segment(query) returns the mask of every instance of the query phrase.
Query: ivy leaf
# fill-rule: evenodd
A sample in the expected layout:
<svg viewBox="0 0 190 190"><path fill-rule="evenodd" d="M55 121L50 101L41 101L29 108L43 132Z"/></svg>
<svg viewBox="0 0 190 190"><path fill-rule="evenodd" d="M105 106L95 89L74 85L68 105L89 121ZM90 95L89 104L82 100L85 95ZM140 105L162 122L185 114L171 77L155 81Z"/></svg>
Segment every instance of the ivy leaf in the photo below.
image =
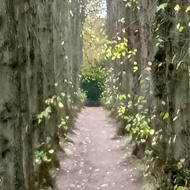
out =
<svg viewBox="0 0 190 190"><path fill-rule="evenodd" d="M139 102L140 102L146 98L142 96L139 96L138 101Z"/></svg>
<svg viewBox="0 0 190 190"><path fill-rule="evenodd" d="M177 4L174 8L175 11L178 12L179 12L179 11L181 8L179 4Z"/></svg>
<svg viewBox="0 0 190 190"><path fill-rule="evenodd" d="M52 150L51 148L49 151L50 154L53 154L54 152L53 148Z"/></svg>
<svg viewBox="0 0 190 190"><path fill-rule="evenodd" d="M184 28L182 25L179 29L179 32L182 32Z"/></svg>
<svg viewBox="0 0 190 190"><path fill-rule="evenodd" d="M177 66L176 70L178 70L181 65L182 61L180 61Z"/></svg>
<svg viewBox="0 0 190 190"><path fill-rule="evenodd" d="M155 131L156 130L151 129L149 133L151 134L149 135L154 135Z"/></svg>
<svg viewBox="0 0 190 190"><path fill-rule="evenodd" d="M146 69L144 70L151 71L151 67L146 67Z"/></svg>
<svg viewBox="0 0 190 190"><path fill-rule="evenodd" d="M176 27L179 31L180 28L180 23L178 23Z"/></svg>
<svg viewBox="0 0 190 190"><path fill-rule="evenodd" d="M178 118L178 116L175 116L173 119L173 121L176 121Z"/></svg>
<svg viewBox="0 0 190 190"><path fill-rule="evenodd" d="M188 190L188 188L183 186L179 186L178 188L177 186L177 190Z"/></svg>
<svg viewBox="0 0 190 190"><path fill-rule="evenodd" d="M165 114L163 118L164 120L168 118L169 117L169 113L168 112L166 113Z"/></svg>
<svg viewBox="0 0 190 190"><path fill-rule="evenodd" d="M136 66L134 67L133 68L133 72L134 72L138 71L138 67Z"/></svg>
<svg viewBox="0 0 190 190"><path fill-rule="evenodd" d="M188 6L185 12L189 12L190 10L190 6Z"/></svg>
<svg viewBox="0 0 190 190"><path fill-rule="evenodd" d="M74 15L72 11L71 9L70 12L70 13L73 18Z"/></svg>
<svg viewBox="0 0 190 190"><path fill-rule="evenodd" d="M58 104L60 108L63 108L64 106L62 102L58 102L60 103Z"/></svg>
<svg viewBox="0 0 190 190"><path fill-rule="evenodd" d="M160 11L161 9L164 10L165 8L166 6L167 8L168 3L164 3L162 4L157 7L157 11Z"/></svg>
<svg viewBox="0 0 190 190"><path fill-rule="evenodd" d="M125 23L125 18L122 18L118 20L118 22Z"/></svg>
<svg viewBox="0 0 190 190"><path fill-rule="evenodd" d="M153 150L147 150L146 149L145 154L150 155L153 153Z"/></svg>
<svg viewBox="0 0 190 190"><path fill-rule="evenodd" d="M172 142L175 143L177 136L178 135L175 135Z"/></svg>
<svg viewBox="0 0 190 190"><path fill-rule="evenodd" d="M165 101L161 101L162 105L165 106L166 104L166 102Z"/></svg>

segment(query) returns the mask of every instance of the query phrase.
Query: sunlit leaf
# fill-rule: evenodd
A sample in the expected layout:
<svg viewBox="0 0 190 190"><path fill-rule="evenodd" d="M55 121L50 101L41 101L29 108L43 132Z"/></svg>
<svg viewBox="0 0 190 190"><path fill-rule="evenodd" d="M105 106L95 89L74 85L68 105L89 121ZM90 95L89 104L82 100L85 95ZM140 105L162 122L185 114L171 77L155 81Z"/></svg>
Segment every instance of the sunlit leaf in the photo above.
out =
<svg viewBox="0 0 190 190"><path fill-rule="evenodd" d="M182 61L180 61L177 66L176 70L178 70L181 65Z"/></svg>
<svg viewBox="0 0 190 190"><path fill-rule="evenodd" d="M179 11L181 8L179 4L177 4L174 8L175 11L178 12L179 12Z"/></svg>
<svg viewBox="0 0 190 190"><path fill-rule="evenodd" d="M125 23L125 18L122 18L118 20L118 22L123 23Z"/></svg>
<svg viewBox="0 0 190 190"><path fill-rule="evenodd" d="M178 116L175 116L173 119L173 121L176 121L178 118Z"/></svg>
<svg viewBox="0 0 190 190"><path fill-rule="evenodd" d="M166 6L167 8L168 3L164 3L162 4L157 7L157 11L164 10L165 8Z"/></svg>
<svg viewBox="0 0 190 190"><path fill-rule="evenodd" d="M169 113L168 112L166 113L165 114L163 118L165 120L169 117Z"/></svg>
<svg viewBox="0 0 190 190"><path fill-rule="evenodd" d="M176 27L179 31L180 25L180 23L178 23Z"/></svg>
<svg viewBox="0 0 190 190"><path fill-rule="evenodd" d="M161 101L162 105L166 106L164 105L166 105L165 101Z"/></svg>
<svg viewBox="0 0 190 190"><path fill-rule="evenodd" d="M184 28L182 25L179 29L180 33L181 32L185 29Z"/></svg>
<svg viewBox="0 0 190 190"><path fill-rule="evenodd" d="M151 129L149 133L151 134L149 135L154 135L155 134L155 130Z"/></svg>
<svg viewBox="0 0 190 190"><path fill-rule="evenodd" d="M190 6L188 6L185 12L189 12L190 10Z"/></svg>
<svg viewBox="0 0 190 190"><path fill-rule="evenodd" d="M54 152L53 148L52 150L51 148L48 152L51 154L55 153Z"/></svg>
<svg viewBox="0 0 190 190"><path fill-rule="evenodd" d="M73 18L74 15L72 11L71 9L70 12L70 13Z"/></svg>
<svg viewBox="0 0 190 190"><path fill-rule="evenodd" d="M144 70L151 71L151 67L146 67L146 69Z"/></svg>
<svg viewBox="0 0 190 190"><path fill-rule="evenodd" d="M65 107L64 106L62 102L59 102L58 106L61 108Z"/></svg>
<svg viewBox="0 0 190 190"><path fill-rule="evenodd" d="M138 71L138 67L136 65L134 68L133 66L134 72Z"/></svg>

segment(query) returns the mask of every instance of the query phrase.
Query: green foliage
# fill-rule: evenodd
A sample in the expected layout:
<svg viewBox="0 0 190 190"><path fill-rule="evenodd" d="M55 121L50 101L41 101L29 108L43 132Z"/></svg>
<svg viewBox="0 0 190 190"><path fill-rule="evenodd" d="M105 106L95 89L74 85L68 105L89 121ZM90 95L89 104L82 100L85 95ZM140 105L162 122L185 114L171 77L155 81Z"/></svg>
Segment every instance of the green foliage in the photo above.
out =
<svg viewBox="0 0 190 190"><path fill-rule="evenodd" d="M83 31L83 40L84 48L83 55L84 59L82 73L82 81L81 79L83 92L87 93L86 94L86 98L89 100L99 100L99 98L104 88L105 75L104 68L104 63L103 65L104 59L103 51L104 49L104 43L106 39L105 28L105 18L104 18L99 15L99 11L92 11L88 16L84 24ZM93 23L96 22L96 24Z"/></svg>
<svg viewBox="0 0 190 190"><path fill-rule="evenodd" d="M50 98L49 98L44 102L48 105L45 110L40 113L37 117L38 119L38 120L39 125L42 121L44 117L45 118L50 119L50 115L52 111L52 106L59 106L57 107L62 108L64 107L63 103L63 99L62 99L65 95L65 93L61 93L60 97L59 95L55 95Z"/></svg>
<svg viewBox="0 0 190 190"><path fill-rule="evenodd" d="M101 63L104 61L104 57L102 53L102 52L104 48L104 44L107 37L107 36L105 33L105 25L106 19L100 16L98 11L92 11L88 16L85 21L83 28L83 63L86 64L84 65L93 63L91 64Z"/></svg>
<svg viewBox="0 0 190 190"><path fill-rule="evenodd" d="M43 142L39 145L38 146L38 150L35 151L35 161L37 164L41 164L43 162L50 162L51 160L51 154L55 153L54 152L54 151L55 150L51 149L51 138L49 137L47 137L45 142ZM44 150L48 150L45 152ZM44 149L43 151L42 149L43 149Z"/></svg>
<svg viewBox="0 0 190 190"><path fill-rule="evenodd" d="M124 0L122 1L126 2L125 7L129 7L134 9L132 10L137 10L135 9L140 10L139 1L137 0Z"/></svg>
<svg viewBox="0 0 190 190"><path fill-rule="evenodd" d="M125 37L132 35L127 33L128 28L131 34L133 28L135 36L138 32L143 36L142 28L134 29L133 23L126 23L126 19L122 14L118 21L118 28L113 32L118 32L116 36L111 39L106 38L103 40L104 44L103 54L105 55L105 59L109 64L105 70L105 84L101 99L104 106L110 110L117 119L125 128L125 133L130 133L135 143L139 145L146 144L148 148L145 152L145 159L147 162L147 173L151 175L152 171L156 175L160 175L160 182L158 178L156 187L161 190L177 190L189 188L189 183L188 174L185 169L184 157L177 162L174 160L170 160L171 149L177 143L179 143L176 131L180 131L181 126L176 130L180 117L179 111L175 111L177 105L170 105L174 100L170 97L170 93L175 91L170 83L181 80L174 77L185 70L187 66L187 61L189 57L188 52L183 53L183 51L189 50L189 45L186 41L188 34L190 24L184 22L182 16L189 17L190 6L184 7L182 2L179 4L173 1L166 1L156 7L157 8L158 22L155 31L155 38L156 44L152 43L153 47L155 44L155 51L161 51L158 58L156 54L153 60L147 61L147 65L143 62L145 57L140 55L144 51L144 48L139 48L139 54L136 48L131 45L129 41L134 41L134 37L130 40ZM135 10L139 4L139 1L128 0L124 0L126 7ZM159 80L163 81L159 84L154 78L158 79L161 76L167 77ZM172 55L169 55L170 51L170 45L172 45ZM170 40L177 38L178 41L174 43ZM164 35L166 31L171 35L168 37ZM130 27L121 29L123 25ZM151 12L155 5L151 9L146 9ZM143 17L150 13L145 13ZM128 96L128 92L133 95ZM181 45L185 40L184 46ZM181 50L178 50L178 44ZM182 57L186 54L186 58ZM159 173L155 173L158 169ZM131 87L132 84L136 87ZM149 53L152 51L148 49ZM155 82L157 85L153 86ZM144 36L150 36L148 34ZM165 52L167 55L165 58ZM159 75L163 72L163 75ZM129 78L129 84L127 80ZM154 97L158 94L158 97ZM140 93L137 95L133 94ZM139 59L139 57L144 59ZM160 147L164 149L163 151Z"/></svg>
<svg viewBox="0 0 190 190"><path fill-rule="evenodd" d="M168 3L164 3L162 4L157 7L157 11L164 10L168 5Z"/></svg>
<svg viewBox="0 0 190 190"><path fill-rule="evenodd" d="M89 64L85 64L83 65L82 76L82 82L90 82L91 80L93 81L97 81L98 84L101 89L103 89L104 85L103 82L104 84L105 78L105 71L101 65L102 64L90 63Z"/></svg>

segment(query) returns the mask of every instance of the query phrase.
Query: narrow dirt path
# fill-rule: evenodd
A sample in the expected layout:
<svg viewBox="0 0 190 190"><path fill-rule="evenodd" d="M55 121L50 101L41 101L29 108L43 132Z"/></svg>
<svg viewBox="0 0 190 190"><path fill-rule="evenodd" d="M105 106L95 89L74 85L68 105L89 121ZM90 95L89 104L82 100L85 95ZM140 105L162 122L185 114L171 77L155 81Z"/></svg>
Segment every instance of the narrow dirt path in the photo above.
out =
<svg viewBox="0 0 190 190"><path fill-rule="evenodd" d="M104 108L86 108L80 113L79 117L76 122L76 126L75 135L70 135L70 139L74 142L72 143L65 143L64 148L66 155L64 153L63 159L61 162L61 167L57 179L57 186L59 190L96 190L100 189L105 190L146 190L139 181L141 181L138 175L137 168L133 165L126 163L126 153L123 149L124 147L124 143L121 139L117 139L113 138L116 134L115 129L109 121L107 114L103 109Z"/></svg>

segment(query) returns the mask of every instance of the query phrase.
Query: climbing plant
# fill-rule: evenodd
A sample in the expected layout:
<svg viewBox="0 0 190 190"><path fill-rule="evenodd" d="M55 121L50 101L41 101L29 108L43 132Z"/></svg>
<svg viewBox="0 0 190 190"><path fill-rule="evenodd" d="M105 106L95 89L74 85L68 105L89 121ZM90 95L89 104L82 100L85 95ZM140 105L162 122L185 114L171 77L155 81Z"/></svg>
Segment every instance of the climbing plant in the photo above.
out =
<svg viewBox="0 0 190 190"><path fill-rule="evenodd" d="M188 1L149 1L145 0L141 1L119 0L121 1L107 1L108 9L108 22L107 26L108 40L105 44L106 74L105 90L102 95L102 102L112 113L121 124L120 131L123 134L132 134L132 139L135 143L134 154L144 159L147 163L147 170L144 175L155 176L155 188L162 189L188 189L190 185L189 182L189 149L186 143L190 141L189 130L189 120L188 116L189 112L189 52L189 12L190 10ZM116 9L121 11L116 12Z"/></svg>
<svg viewBox="0 0 190 190"><path fill-rule="evenodd" d="M102 93L104 86L105 75L104 68L104 57L102 53L102 52L104 48L104 43L106 39L105 28L105 23L106 19L105 16L101 15L100 10L94 9L96 10L90 11L85 21L83 28L83 45L84 43L83 52L83 66L81 79L82 85L82 89L86 92L87 96L87 99L91 101L99 101L101 93ZM99 1L100 4L103 1ZM92 3L96 3L98 2L94 2Z"/></svg>

